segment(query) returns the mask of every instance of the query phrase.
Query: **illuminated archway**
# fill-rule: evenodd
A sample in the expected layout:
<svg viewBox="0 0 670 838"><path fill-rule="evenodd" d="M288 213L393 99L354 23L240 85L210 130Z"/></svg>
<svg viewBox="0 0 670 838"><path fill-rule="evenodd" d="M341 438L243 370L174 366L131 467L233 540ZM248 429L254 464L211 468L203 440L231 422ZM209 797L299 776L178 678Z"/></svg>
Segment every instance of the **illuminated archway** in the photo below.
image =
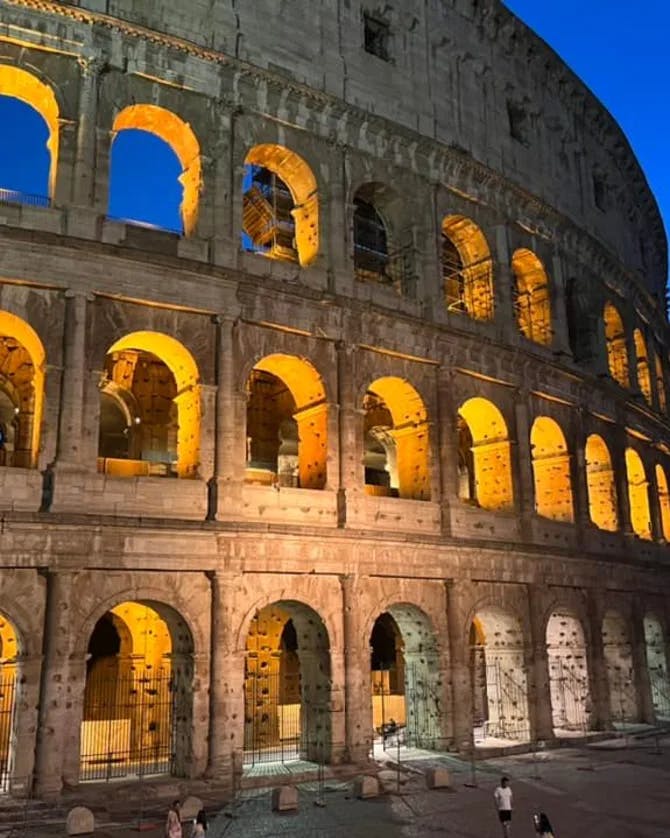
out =
<svg viewBox="0 0 670 838"><path fill-rule="evenodd" d="M17 633L13 624L4 614L0 613L0 793L8 790L13 764L13 755L15 720L16 694L19 681L18 672L20 651Z"/></svg>
<svg viewBox="0 0 670 838"><path fill-rule="evenodd" d="M556 734L588 731L589 727L591 707L586 645L582 624L576 616L568 611L562 609L552 612L547 624L546 636L553 724Z"/></svg>
<svg viewBox="0 0 670 838"><path fill-rule="evenodd" d="M538 515L554 520L569 522L573 521L573 503L570 470L570 457L563 432L556 421L546 416L539 416L533 424L530 437L535 495L535 510Z"/></svg>
<svg viewBox="0 0 670 838"><path fill-rule="evenodd" d="M125 601L112 608L98 620L89 640L86 679L80 740L80 780L106 780L123 777L162 774L185 775L191 752L193 658L193 642L187 626L173 609L161 603L141 601Z"/></svg>
<svg viewBox="0 0 670 838"><path fill-rule="evenodd" d="M43 118L47 126L49 134L47 142L47 147L50 154L50 166L48 180L48 193L50 199L54 198L58 160L59 138L59 107L53 90L30 73L17 67L6 65L0 65L0 94L18 99L36 110Z"/></svg>
<svg viewBox="0 0 670 838"><path fill-rule="evenodd" d="M647 475L640 455L633 448L627 448L625 454L630 512L630 521L634 534L643 539L648 540L652 539L650 510Z"/></svg>
<svg viewBox="0 0 670 838"><path fill-rule="evenodd" d="M654 711L656 718L666 720L670 719L670 676L668 670L668 665L665 634L660 620L654 615L649 614L644 617L644 627L647 668L649 676Z"/></svg>
<svg viewBox="0 0 670 838"><path fill-rule="evenodd" d="M313 263L318 256L319 246L319 203L317 183L312 170L300 156L286 147L276 144L262 144L251 149L244 160L247 171L244 187L244 213L243 224L245 232L261 251L272 257L296 260L304 267ZM263 172L272 174L276 178L268 178ZM290 201L285 194L286 188L290 194Z"/></svg>
<svg viewBox="0 0 670 838"><path fill-rule="evenodd" d="M525 337L539 344L550 345L552 338L551 311L549 281L543 264L533 252L527 249L518 249L512 256L512 268L515 279L514 295L518 328Z"/></svg>
<svg viewBox="0 0 670 838"><path fill-rule="evenodd" d="M386 183L371 181L358 186L353 199L353 260L355 276L360 281L380 284L391 288L400 295L408 291L408 284L414 276L414 257L412 239L400 231L404 228L403 196Z"/></svg>
<svg viewBox="0 0 670 838"><path fill-rule="evenodd" d="M610 710L613 721L622 723L638 721L638 709L635 683L631 640L627 623L620 613L608 610L604 618L602 627L603 649L608 681L610 700Z"/></svg>
<svg viewBox="0 0 670 838"><path fill-rule="evenodd" d="M426 409L421 397L410 383L398 377L382 377L370 384L363 400L365 445L364 461L366 493L376 495L388 495L417 500L430 500L429 445L429 429Z"/></svg>
<svg viewBox="0 0 670 838"><path fill-rule="evenodd" d="M593 434L588 437L585 448L586 472L590 519L598 528L609 531L616 531L618 527L618 519L616 485L609 450L603 439L599 435Z"/></svg>
<svg viewBox="0 0 670 838"><path fill-rule="evenodd" d="M244 694L245 698L244 761L249 764L268 762L290 762L301 758L322 762L329 761L331 742L331 663L328 631L320 615L305 603L283 599L258 610L250 623L246 641Z"/></svg>
<svg viewBox="0 0 670 838"><path fill-rule="evenodd" d="M603 315L605 327L605 336L609 371L612 378L623 387L629 387L629 375L628 352L626 342L626 337L622 319L618 311L611 302L607 302L604 308Z"/></svg>
<svg viewBox="0 0 670 838"><path fill-rule="evenodd" d="M177 477L192 478L197 476L200 452L201 395L197 365L188 350L174 338L158 332L140 331L122 337L108 350L105 377L101 384L101 424L99 469L120 476L156 475L163 476L176 472ZM111 424L123 432L122 417L113 422L108 411L113 409L132 419L126 429L129 441L126 456L115 457L117 437L112 442L106 432Z"/></svg>
<svg viewBox="0 0 670 838"><path fill-rule="evenodd" d="M667 399L663 363L659 354L655 354L655 361L656 392L658 408L661 413L665 413L667 408Z"/></svg>
<svg viewBox="0 0 670 838"><path fill-rule="evenodd" d="M34 330L22 319L6 311L0 311L0 433L2 440L0 447L0 464L28 468L37 467L44 396L45 352L42 343Z"/></svg>
<svg viewBox="0 0 670 838"><path fill-rule="evenodd" d="M666 473L664 468L661 464L656 464L655 469L656 482L661 519L663 538L670 543L670 498Z"/></svg>
<svg viewBox="0 0 670 838"><path fill-rule="evenodd" d="M493 291L493 264L487 242L482 232L474 222L464 216L451 215L444 218L442 224L442 272L445 303L449 311L464 313L476 320L491 320L494 312Z"/></svg>
<svg viewBox="0 0 670 838"><path fill-rule="evenodd" d="M506 423L499 409L491 402L480 397L474 397L465 402L458 410L459 416L467 426L471 448L458 453L466 468L471 464L473 475L469 482L473 497L469 498L485 509L500 510L512 508L514 503L512 478L510 445ZM460 438L464 439L466 435L460 434ZM459 460L459 468L463 464Z"/></svg>
<svg viewBox="0 0 670 838"><path fill-rule="evenodd" d="M324 489L327 480L328 408L323 380L311 363L305 358L278 353L264 357L255 365L247 382L247 458L246 481L309 489Z"/></svg>
<svg viewBox="0 0 670 838"><path fill-rule="evenodd" d="M183 187L183 196L180 209L184 233L187 237L194 232L197 222L201 184L201 155L199 143L189 124L172 112L156 105L146 104L138 104L127 107L116 116L112 129L115 134L127 129L134 129L148 132L162 139L175 153L182 167L182 173L178 179Z"/></svg>
<svg viewBox="0 0 670 838"><path fill-rule="evenodd" d="M637 373L637 380L638 386L644 397L646 402L651 406L652 400L652 393L651 378L647 354L646 342L640 329L635 329L633 335L636 355Z"/></svg>

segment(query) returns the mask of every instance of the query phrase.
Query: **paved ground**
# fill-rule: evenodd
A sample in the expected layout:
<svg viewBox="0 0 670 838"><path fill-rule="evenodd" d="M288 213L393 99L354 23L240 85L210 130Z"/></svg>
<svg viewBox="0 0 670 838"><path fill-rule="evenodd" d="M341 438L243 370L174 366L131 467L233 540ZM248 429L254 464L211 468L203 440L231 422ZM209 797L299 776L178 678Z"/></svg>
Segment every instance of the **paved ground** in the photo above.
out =
<svg viewBox="0 0 670 838"><path fill-rule="evenodd" d="M341 783L310 783L300 786L300 808L297 814L278 815L270 811L270 792L249 792L213 819L207 838L271 838L278 836L333 838L412 838L416 836L444 835L459 838L498 838L501 834L491 796L501 772L510 776L514 793L515 810L512 834L515 838L531 838L535 835L531 819L533 811L544 810L549 814L558 838L670 838L670 737L660 740L622 740L542 753L535 758L527 756L506 757L477 764L474 775L470 764L450 756L425 755L418 752L401 752L400 786L394 764L387 765L382 775L387 791L381 798L367 801L354 800L348 785ZM446 765L452 773L451 790L427 791L422 773L431 765ZM109 824L95 833L100 838L127 838L141 834L151 838L163 838L161 826L141 833L127 825ZM63 835L62 828L47 826L21 834L27 838L44 838L48 835Z"/></svg>

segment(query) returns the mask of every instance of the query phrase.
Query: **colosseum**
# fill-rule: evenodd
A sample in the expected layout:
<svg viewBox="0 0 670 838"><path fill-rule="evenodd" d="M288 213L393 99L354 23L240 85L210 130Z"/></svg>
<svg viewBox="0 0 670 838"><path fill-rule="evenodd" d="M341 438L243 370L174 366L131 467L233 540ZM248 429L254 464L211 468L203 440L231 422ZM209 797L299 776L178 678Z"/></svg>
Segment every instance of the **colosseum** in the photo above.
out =
<svg viewBox="0 0 670 838"><path fill-rule="evenodd" d="M364 764L395 725L406 747L473 755L535 747L670 718L670 515L669 332L665 309L666 239L655 201L620 127L549 47L496 0L319 0L189 0L1 0L0 5L0 102L26 111L42 133L30 167L42 187L0 186L0 789L49 797L87 782L163 775L230 784L256 774ZM152 186L138 178L121 216L109 199L125 165L124 135L140 142L148 168L155 142L175 161L153 199L178 190L176 229L150 223L139 201Z"/></svg>

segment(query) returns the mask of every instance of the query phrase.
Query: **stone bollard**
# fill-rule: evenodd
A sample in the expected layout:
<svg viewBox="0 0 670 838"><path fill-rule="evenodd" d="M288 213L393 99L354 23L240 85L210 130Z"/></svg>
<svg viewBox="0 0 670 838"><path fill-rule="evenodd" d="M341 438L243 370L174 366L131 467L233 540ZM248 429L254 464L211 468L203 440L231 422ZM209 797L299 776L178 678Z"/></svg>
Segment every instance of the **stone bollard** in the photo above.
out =
<svg viewBox="0 0 670 838"><path fill-rule="evenodd" d="M94 833L95 825L95 821L94 816L91 810L82 806L77 806L70 810L67 816L66 823L66 827L67 835L71 836L90 835Z"/></svg>
<svg viewBox="0 0 670 838"><path fill-rule="evenodd" d="M203 803L201 799L195 796L188 796L180 806L180 817L183 822L191 821L195 819L199 811L201 811L203 807Z"/></svg>
<svg viewBox="0 0 670 838"><path fill-rule="evenodd" d="M298 791L296 787L292 786L281 786L273 789L272 796L272 810L277 812L296 811L298 808Z"/></svg>
<svg viewBox="0 0 670 838"><path fill-rule="evenodd" d="M448 769L436 767L437 768L430 768L426 774L426 784L428 789L446 788L450 787L450 775Z"/></svg>
<svg viewBox="0 0 670 838"><path fill-rule="evenodd" d="M356 779L354 785L354 792L356 797L360 799L368 799L376 797L379 795L380 788L378 779L373 776L364 775Z"/></svg>

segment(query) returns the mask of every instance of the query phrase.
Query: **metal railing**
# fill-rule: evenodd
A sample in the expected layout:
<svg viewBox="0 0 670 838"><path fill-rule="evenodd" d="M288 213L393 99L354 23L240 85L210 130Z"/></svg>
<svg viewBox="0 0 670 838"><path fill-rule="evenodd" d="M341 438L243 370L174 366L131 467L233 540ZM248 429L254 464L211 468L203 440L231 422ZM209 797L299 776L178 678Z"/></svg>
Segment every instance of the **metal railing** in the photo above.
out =
<svg viewBox="0 0 670 838"><path fill-rule="evenodd" d="M7 203L45 208L51 207L51 200L49 196L37 194L28 193L18 190L0 188L0 203Z"/></svg>
<svg viewBox="0 0 670 838"><path fill-rule="evenodd" d="M13 767L14 733L14 718L16 687L16 673L13 665L0 666L0 792L7 792Z"/></svg>

